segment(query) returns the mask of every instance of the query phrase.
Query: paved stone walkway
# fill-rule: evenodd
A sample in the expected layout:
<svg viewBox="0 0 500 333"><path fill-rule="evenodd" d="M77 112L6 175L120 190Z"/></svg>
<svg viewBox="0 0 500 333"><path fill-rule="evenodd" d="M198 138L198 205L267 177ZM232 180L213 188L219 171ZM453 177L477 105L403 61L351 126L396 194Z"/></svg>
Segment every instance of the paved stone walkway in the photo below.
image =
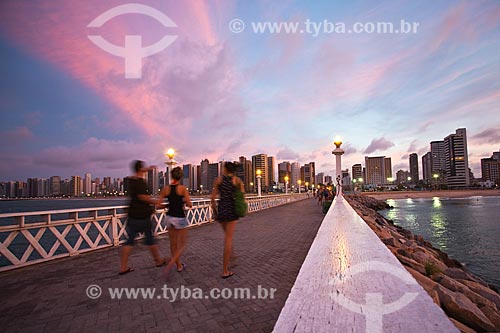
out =
<svg viewBox="0 0 500 333"><path fill-rule="evenodd" d="M233 245L238 258L238 266L233 269L236 275L226 280L220 278L222 267L223 235L221 227L215 223L191 229L189 233L189 243L183 259L188 267L183 273L172 272L168 282L162 276L162 268L155 268L146 246L136 246L130 260L130 265L135 271L123 276L117 276L119 265L118 249L107 249L53 262L38 265L0 274L0 330L4 332L22 331L27 332L107 332L111 331L134 332L159 332L174 331L205 332L210 331L271 332L324 216L312 199L302 201L251 214L238 222ZM273 299L183 299L172 302L163 298L163 288L165 284L170 288L201 288L205 297L212 288L249 288L253 296L258 295L258 286L277 289ZM140 295L137 300L112 299L107 288L156 288L153 299L145 299ZM89 299L86 294L87 287L94 284L102 288L102 296L97 299ZM162 237L159 242L162 255L169 255L168 238Z"/></svg>

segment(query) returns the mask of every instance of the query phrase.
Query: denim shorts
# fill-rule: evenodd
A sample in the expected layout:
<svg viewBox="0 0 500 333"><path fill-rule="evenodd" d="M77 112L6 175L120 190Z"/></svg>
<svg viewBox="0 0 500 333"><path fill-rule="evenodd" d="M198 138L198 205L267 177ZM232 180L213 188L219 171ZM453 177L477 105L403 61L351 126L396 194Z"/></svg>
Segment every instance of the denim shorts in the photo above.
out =
<svg viewBox="0 0 500 333"><path fill-rule="evenodd" d="M189 225L188 221L186 217L177 217L169 216L167 215L166 219L166 223L168 228L181 229L183 229L189 226Z"/></svg>
<svg viewBox="0 0 500 333"><path fill-rule="evenodd" d="M153 235L152 230L152 225L151 218L149 217L142 219L135 218L129 217L127 222L126 229L128 236L127 240L125 243L125 245L133 246L135 242L135 239L138 233L144 233L145 239L145 245L153 245L155 244Z"/></svg>

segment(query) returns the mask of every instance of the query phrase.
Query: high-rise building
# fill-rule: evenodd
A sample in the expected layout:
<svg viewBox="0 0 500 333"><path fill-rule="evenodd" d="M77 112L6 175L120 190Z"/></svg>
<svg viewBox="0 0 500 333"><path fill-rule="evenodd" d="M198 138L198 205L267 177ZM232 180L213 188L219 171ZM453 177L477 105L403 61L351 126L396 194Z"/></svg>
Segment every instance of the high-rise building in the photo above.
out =
<svg viewBox="0 0 500 333"><path fill-rule="evenodd" d="M268 175L269 170L268 161L268 156L265 154L260 154L252 156L252 165L254 178L256 174L257 169L261 171L261 183L262 191L266 192L269 188L270 184L269 181L270 177ZM257 179L255 178L255 184L257 184Z"/></svg>
<svg viewBox="0 0 500 333"><path fill-rule="evenodd" d="M209 164L210 164L208 159L205 159L201 161L200 168L200 190L205 191L209 191L213 190L209 186Z"/></svg>
<svg viewBox="0 0 500 333"><path fill-rule="evenodd" d="M192 190L195 191L199 189L198 176L199 166L194 165L193 167L192 165L192 179L193 183L192 186Z"/></svg>
<svg viewBox="0 0 500 333"><path fill-rule="evenodd" d="M154 195L158 194L159 190L160 190L159 179L159 168L157 167L150 167L147 173L147 182L149 193L153 194ZM106 177L105 180L106 182Z"/></svg>
<svg viewBox="0 0 500 333"><path fill-rule="evenodd" d="M252 163L249 159L248 161L245 156L240 156L239 159L239 163L237 173L237 175L242 181L244 183L245 189L248 192L253 192L254 190L254 178L252 172L253 172L252 167Z"/></svg>
<svg viewBox="0 0 500 333"><path fill-rule="evenodd" d="M409 156L409 177L411 177L411 183L416 184L419 182L419 172L418 161L418 157L417 153L411 153Z"/></svg>
<svg viewBox="0 0 500 333"><path fill-rule="evenodd" d="M182 184L189 190L193 190L194 188L194 182L193 169L192 164L186 164L182 166L183 174Z"/></svg>
<svg viewBox="0 0 500 333"><path fill-rule="evenodd" d="M28 178L27 181L27 191L26 196L29 197L42 197L44 196L46 191L45 190L44 186L45 184L44 179L34 178Z"/></svg>
<svg viewBox="0 0 500 333"><path fill-rule="evenodd" d="M360 178L362 179L364 178L363 175L362 165L360 164L354 164L352 167L352 178L357 180L358 182Z"/></svg>
<svg viewBox="0 0 500 333"><path fill-rule="evenodd" d="M430 143L431 151L422 157L423 178L427 183L440 188L442 185L446 185L450 188L463 188L468 187L471 183L471 172L468 163L468 156L466 128L458 128L455 133L449 135L441 141L433 141Z"/></svg>
<svg viewBox="0 0 500 333"><path fill-rule="evenodd" d="M298 184L298 180L301 179L300 176L300 166L298 162L292 162L291 165L291 177L290 175L291 180L291 184Z"/></svg>
<svg viewBox="0 0 500 333"><path fill-rule="evenodd" d="M208 186L207 190L212 191L216 178L219 177L220 173L220 164L218 163L211 163L209 164L208 173Z"/></svg>
<svg viewBox="0 0 500 333"><path fill-rule="evenodd" d="M342 185L345 186L350 186L351 184L351 179L349 174L349 170L348 168L344 170L341 170L342 176Z"/></svg>
<svg viewBox="0 0 500 333"><path fill-rule="evenodd" d="M111 177L104 177L103 183L102 186L103 191L108 192L112 192L112 184ZM146 176L147 178L147 173Z"/></svg>
<svg viewBox="0 0 500 333"><path fill-rule="evenodd" d="M366 178L366 184L376 186L387 184L388 178L392 178L392 171L391 158L383 156L377 157L371 157L365 156Z"/></svg>
<svg viewBox="0 0 500 333"><path fill-rule="evenodd" d="M470 182L470 175L468 161L468 155L466 129L464 128L460 128L456 130L455 134L451 134L444 139L446 183L449 188L464 188L469 186Z"/></svg>
<svg viewBox="0 0 500 333"><path fill-rule="evenodd" d="M57 196L61 195L61 177L59 176L51 176L49 180L49 195Z"/></svg>
<svg viewBox="0 0 500 333"><path fill-rule="evenodd" d="M485 158L481 159L481 163L482 179L484 181L490 181L496 184L500 184L500 151L495 153L489 158Z"/></svg>
<svg viewBox="0 0 500 333"><path fill-rule="evenodd" d="M80 176L73 176L71 177L70 186L70 196L81 196L82 192L82 180Z"/></svg>
<svg viewBox="0 0 500 333"><path fill-rule="evenodd" d="M422 170L423 178L424 182L429 184L432 178L432 153L428 152L422 156Z"/></svg>
<svg viewBox="0 0 500 333"><path fill-rule="evenodd" d="M440 178L444 178L446 171L446 165L445 146L444 141L433 141L430 143L431 149L431 178L437 178L433 176L438 174Z"/></svg>
<svg viewBox="0 0 500 333"><path fill-rule="evenodd" d="M268 173L267 171L268 183L271 188L274 184L276 180L275 175L275 170L276 160L274 156L268 156Z"/></svg>
<svg viewBox="0 0 500 333"><path fill-rule="evenodd" d="M84 195L85 194L91 194L92 192L92 184L91 175L90 173L86 173L84 177L83 188Z"/></svg>
<svg viewBox="0 0 500 333"><path fill-rule="evenodd" d="M325 174L323 172L316 174L315 184L325 184L324 177L325 179Z"/></svg>
<svg viewBox="0 0 500 333"><path fill-rule="evenodd" d="M291 182L291 166L290 162L286 161L283 162L278 164L278 183L285 183L285 176L288 176L290 184L295 185L295 184Z"/></svg>
<svg viewBox="0 0 500 333"><path fill-rule="evenodd" d="M9 181L5 183L5 193L6 197L10 198L14 198L27 197L29 194L27 190L28 187L26 182L18 181Z"/></svg>
<svg viewBox="0 0 500 333"><path fill-rule="evenodd" d="M386 180L393 178L392 175L392 167L391 158L389 157L385 157L384 163L385 169L385 174Z"/></svg>
<svg viewBox="0 0 500 333"><path fill-rule="evenodd" d="M308 183L309 186L313 186L311 185L315 183L315 162L311 162L306 164L300 168L300 179L302 180L303 184Z"/></svg>
<svg viewBox="0 0 500 333"><path fill-rule="evenodd" d="M402 170L398 170L396 173L396 183L399 184L407 184L413 181L413 179L410 180L407 178L411 177L409 171Z"/></svg>

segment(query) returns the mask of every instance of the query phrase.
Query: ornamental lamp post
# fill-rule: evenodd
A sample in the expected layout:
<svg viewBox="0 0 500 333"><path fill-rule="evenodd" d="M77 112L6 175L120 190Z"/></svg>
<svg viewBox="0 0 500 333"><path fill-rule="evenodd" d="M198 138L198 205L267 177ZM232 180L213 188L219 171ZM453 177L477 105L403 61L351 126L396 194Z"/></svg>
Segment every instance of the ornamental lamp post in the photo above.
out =
<svg viewBox="0 0 500 333"><path fill-rule="evenodd" d="M169 148L166 153L166 155L168 158L168 160L164 163L167 164L167 184L171 183L170 182L170 171L172 170L173 166L177 164L177 163L174 159L175 155L175 151L173 148Z"/></svg>
<svg viewBox="0 0 500 333"><path fill-rule="evenodd" d="M300 179L296 182L298 182L298 192L300 195L301 191L301 183L302 181Z"/></svg>
<svg viewBox="0 0 500 333"><path fill-rule="evenodd" d="M257 169L256 172L257 181L258 195L260 198L261 194L261 177L262 171L259 169Z"/></svg>
<svg viewBox="0 0 500 333"><path fill-rule="evenodd" d="M434 177L435 181L436 190L439 190L440 189L439 178L439 174L433 174L433 179Z"/></svg>
<svg viewBox="0 0 500 333"><path fill-rule="evenodd" d="M336 157L336 167L337 195L340 196L343 194L342 191L342 180L341 161L341 157L344 153L344 151L340 147L342 143L342 141L341 137L337 135L334 139L334 144L336 147L332 152Z"/></svg>
<svg viewBox="0 0 500 333"><path fill-rule="evenodd" d="M288 194L288 183L289 177L287 176L284 177L285 183L285 194Z"/></svg>
<svg viewBox="0 0 500 333"><path fill-rule="evenodd" d="M358 183L360 183L360 189L362 193L363 191L363 178L358 178Z"/></svg>

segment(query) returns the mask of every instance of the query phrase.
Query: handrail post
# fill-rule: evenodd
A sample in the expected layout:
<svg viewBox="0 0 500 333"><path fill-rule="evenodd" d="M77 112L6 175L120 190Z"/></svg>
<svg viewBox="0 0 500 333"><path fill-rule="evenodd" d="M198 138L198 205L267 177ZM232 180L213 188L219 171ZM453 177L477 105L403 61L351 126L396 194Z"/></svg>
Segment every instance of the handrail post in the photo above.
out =
<svg viewBox="0 0 500 333"><path fill-rule="evenodd" d="M118 233L119 235L118 228L118 219L116 215L117 214L116 209L113 209L113 214L111 221L111 228L112 232L113 246L119 246L119 238Z"/></svg>

